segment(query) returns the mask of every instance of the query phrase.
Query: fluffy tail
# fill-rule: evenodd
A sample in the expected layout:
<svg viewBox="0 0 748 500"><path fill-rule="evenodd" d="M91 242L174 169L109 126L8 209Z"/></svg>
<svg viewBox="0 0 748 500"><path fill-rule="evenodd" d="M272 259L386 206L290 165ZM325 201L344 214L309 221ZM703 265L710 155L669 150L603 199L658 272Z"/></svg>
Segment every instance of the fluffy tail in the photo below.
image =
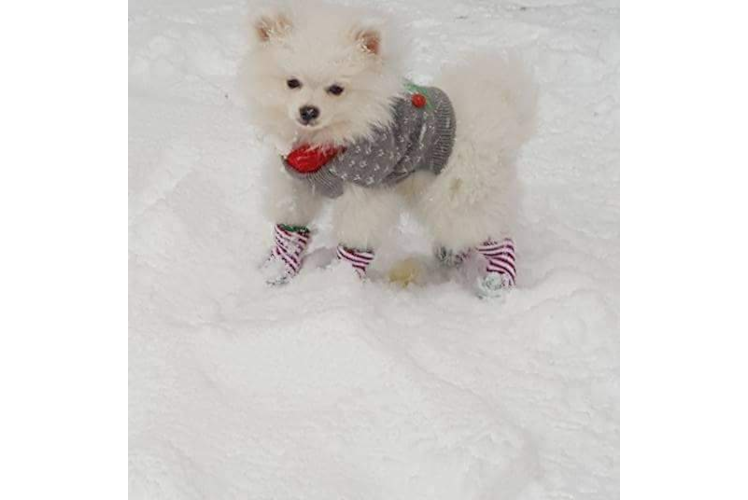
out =
<svg viewBox="0 0 748 500"><path fill-rule="evenodd" d="M437 84L447 92L453 102L458 120L458 134L463 133L479 146L499 150L500 154L513 155L534 134L536 126L537 108L537 88L531 73L517 54L511 53L473 56L458 65L447 69Z"/></svg>
<svg viewBox="0 0 748 500"><path fill-rule="evenodd" d="M499 86L505 97L509 111L508 116L512 119L517 131L514 147L518 148L533 136L536 130L537 122L537 107L538 93L536 83L527 66L515 55L509 55L501 59L497 66L503 78Z"/></svg>

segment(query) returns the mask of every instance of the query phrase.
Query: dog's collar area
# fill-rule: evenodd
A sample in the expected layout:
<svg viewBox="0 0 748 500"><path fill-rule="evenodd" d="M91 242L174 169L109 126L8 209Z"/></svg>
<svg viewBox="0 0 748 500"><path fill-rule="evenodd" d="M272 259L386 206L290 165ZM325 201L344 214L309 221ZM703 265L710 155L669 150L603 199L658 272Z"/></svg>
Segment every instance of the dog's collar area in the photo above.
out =
<svg viewBox="0 0 748 500"><path fill-rule="evenodd" d="M321 168L338 154L345 149L341 147L321 147L305 145L301 145L289 153L285 158L286 163L296 171L302 173L312 173L317 171Z"/></svg>
<svg viewBox="0 0 748 500"><path fill-rule="evenodd" d="M428 89L424 87L418 85L406 79L405 83L405 87L410 95L412 105L417 108L423 108L425 107L430 108L430 103L428 97Z"/></svg>

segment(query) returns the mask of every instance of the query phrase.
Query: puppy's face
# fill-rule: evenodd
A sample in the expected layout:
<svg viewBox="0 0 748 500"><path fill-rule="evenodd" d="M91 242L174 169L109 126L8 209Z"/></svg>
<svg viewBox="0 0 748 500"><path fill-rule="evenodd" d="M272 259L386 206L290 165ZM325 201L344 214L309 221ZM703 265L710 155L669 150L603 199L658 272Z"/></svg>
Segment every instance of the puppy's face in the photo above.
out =
<svg viewBox="0 0 748 500"><path fill-rule="evenodd" d="M298 18L280 13L262 16L253 23L253 33L255 44L246 61L248 78L244 83L254 104L255 117L266 128L308 143L344 143L367 133L372 127L387 122L393 92L398 93L392 82L397 79L389 69L382 54L382 33L378 28L365 25L341 14L320 19L314 16Z"/></svg>
<svg viewBox="0 0 748 500"><path fill-rule="evenodd" d="M307 63L312 57L297 57L289 51L278 50L272 62L275 66L269 76L267 84L277 87L279 100L274 103L268 101L268 105L276 105L283 108L286 118L303 134L320 131L332 125L339 125L355 119L356 111L366 106L367 92L363 80L367 79L366 64L362 61L355 63L349 60L345 65L337 61L326 61L317 66Z"/></svg>

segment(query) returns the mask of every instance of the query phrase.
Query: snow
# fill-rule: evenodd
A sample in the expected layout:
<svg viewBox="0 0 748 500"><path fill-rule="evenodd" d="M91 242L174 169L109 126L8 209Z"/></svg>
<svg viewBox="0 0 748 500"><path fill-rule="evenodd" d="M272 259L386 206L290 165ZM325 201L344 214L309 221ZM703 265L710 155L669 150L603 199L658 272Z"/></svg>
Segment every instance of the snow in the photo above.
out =
<svg viewBox="0 0 748 500"><path fill-rule="evenodd" d="M233 74L244 47L243 29L247 8L243 0L132 0L129 14L130 256L129 447L131 498L372 499L610 499L619 497L619 195L618 2L607 1L540 0L508 2L481 0L381 0L382 8L396 12L413 37L413 78L426 81L446 62L458 60L461 53L486 48L518 47L535 70L542 91L540 132L523 154L521 176L526 189L519 242L520 288L503 302L477 300L459 282L435 277L403 289L380 280L362 284L344 268L311 267L287 287L268 289L256 269L269 248L272 226L260 216L259 160L263 149L244 117ZM433 270L424 235L407 215L376 266L382 274L399 259L415 256L429 274ZM323 223L314 260L325 263L332 245Z"/></svg>

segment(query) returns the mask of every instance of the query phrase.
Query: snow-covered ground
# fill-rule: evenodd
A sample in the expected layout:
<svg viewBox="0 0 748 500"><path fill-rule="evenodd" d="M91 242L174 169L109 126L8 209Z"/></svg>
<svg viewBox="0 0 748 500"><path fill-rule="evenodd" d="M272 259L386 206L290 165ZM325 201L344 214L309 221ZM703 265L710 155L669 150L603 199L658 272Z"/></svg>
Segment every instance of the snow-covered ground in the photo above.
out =
<svg viewBox="0 0 748 500"><path fill-rule="evenodd" d="M380 281L362 284L343 268L309 269L288 287L268 289L255 268L269 250L271 226L258 211L260 144L245 122L233 75L245 44L243 29L248 8L243 0L131 0L129 13L130 215L130 493L132 498L367 499L609 499L618 498L619 402L619 127L619 12L617 2L558 0L380 0L381 7L399 14L413 36L413 78L426 82L444 64L478 48L519 47L535 70L542 91L540 132L523 154L521 174L526 190L519 244L520 288L504 303L477 300L456 283L440 279L404 290ZM412 252L425 252L428 242L407 216L378 267ZM322 234L319 246L334 244Z"/></svg>

